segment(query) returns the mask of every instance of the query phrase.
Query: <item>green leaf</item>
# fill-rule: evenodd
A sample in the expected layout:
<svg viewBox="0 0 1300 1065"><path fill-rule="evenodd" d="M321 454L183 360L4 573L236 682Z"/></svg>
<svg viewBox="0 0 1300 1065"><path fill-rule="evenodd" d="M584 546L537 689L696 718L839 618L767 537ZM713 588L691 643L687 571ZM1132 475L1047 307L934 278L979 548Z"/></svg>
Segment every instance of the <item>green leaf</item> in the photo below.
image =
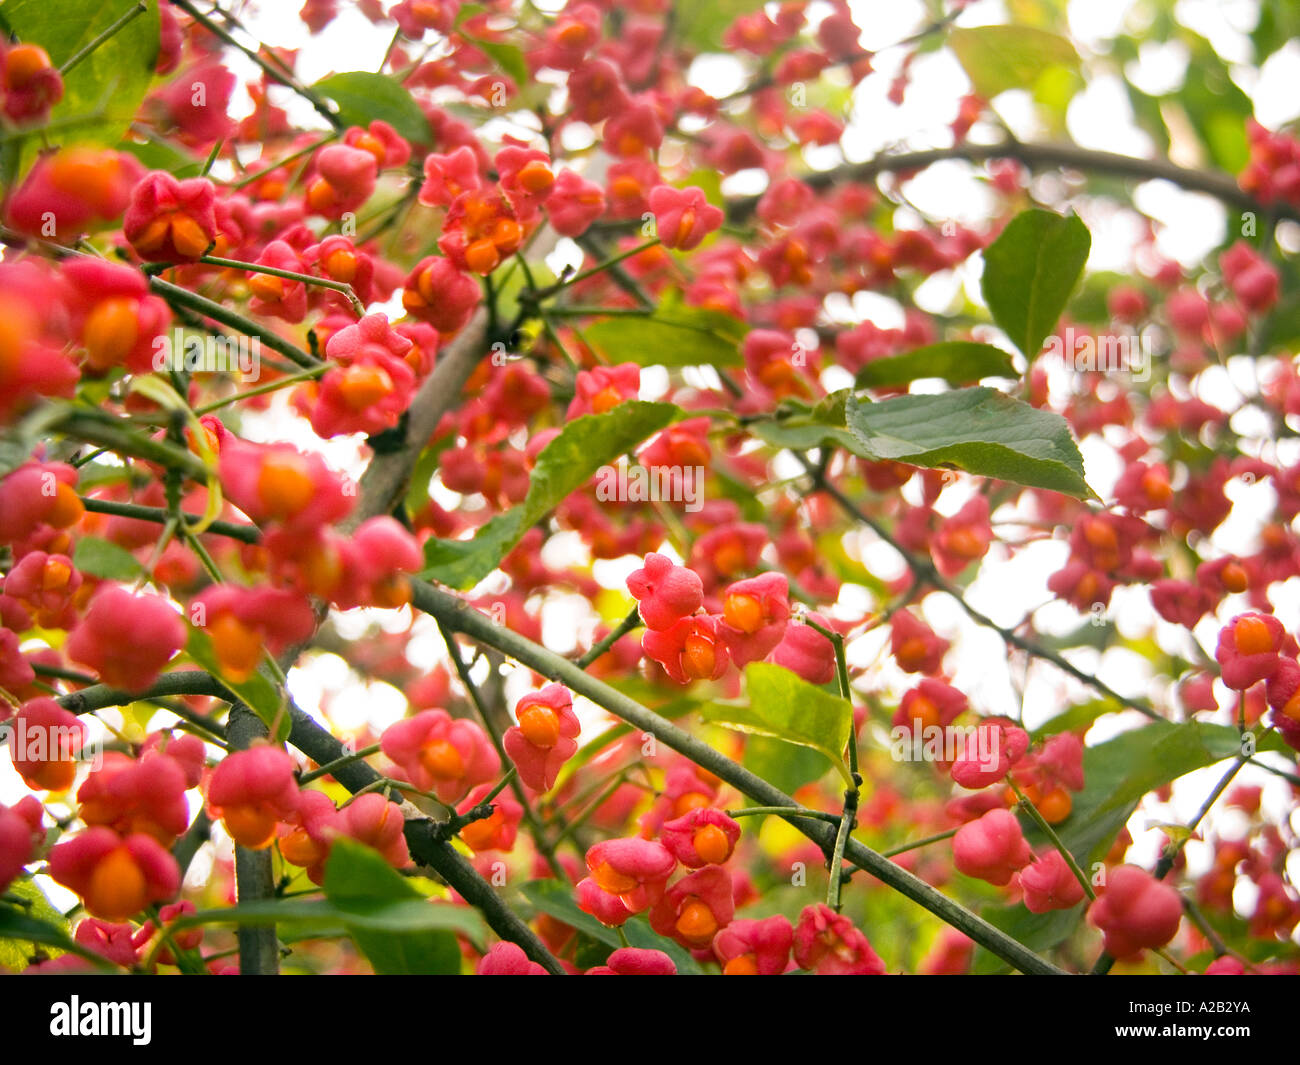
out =
<svg viewBox="0 0 1300 1065"><path fill-rule="evenodd" d="M1064 910L1055 910L1040 914L1032 914L1022 903L1004 906L986 906L981 909L980 916L1036 953L1042 954L1058 946L1066 940L1078 926L1085 911L1083 904ZM1009 964L980 947L973 958L972 973L976 975L987 975L1010 971Z"/></svg>
<svg viewBox="0 0 1300 1065"><path fill-rule="evenodd" d="M987 377L1018 377L1008 353L991 345L969 341L951 341L926 346L901 355L877 359L870 362L857 374L856 385L860 388L906 384L917 379L939 378L953 384L971 383Z"/></svg>
<svg viewBox="0 0 1300 1065"><path fill-rule="evenodd" d="M821 753L849 780L849 775L843 760L852 725L852 709L849 702L803 680L786 668L771 663L751 663L744 670L748 706L715 702L702 707L703 720L737 731L772 738L812 749Z"/></svg>
<svg viewBox="0 0 1300 1065"><path fill-rule="evenodd" d="M820 779L831 769L831 763L825 755L817 750L761 735L751 734L746 738L742 765L775 787L789 794L808 784Z"/></svg>
<svg viewBox="0 0 1300 1065"><path fill-rule="evenodd" d="M161 141L149 140L143 141L125 140L119 145L119 149L132 155L150 170L164 170L181 180L199 176L204 160L196 158L173 145Z"/></svg>
<svg viewBox="0 0 1300 1065"><path fill-rule="evenodd" d="M1054 327L1087 261L1091 245L1090 233L1076 215L1062 216L1046 210L1032 209L1018 214L984 252L984 268L980 291L995 320L1021 352L1031 361L1040 353L1044 340Z"/></svg>
<svg viewBox="0 0 1300 1065"><path fill-rule="evenodd" d="M1060 733L1087 729L1100 717L1107 713L1120 712L1125 708L1109 699L1094 699L1072 706L1063 712L1051 718L1030 733L1034 743Z"/></svg>
<svg viewBox="0 0 1300 1065"><path fill-rule="evenodd" d="M871 403L852 396L846 406L847 423L856 441L855 454L874 460L889 459L923 467L949 467L1026 486L1051 490L1082 498L1094 497L1085 479L1082 459L1065 420L1058 414L1038 409L995 390L977 387L930 395L907 395Z"/></svg>
<svg viewBox="0 0 1300 1065"><path fill-rule="evenodd" d="M313 87L318 94L337 103L339 116L349 126L366 126L375 119L385 121L404 138L416 144L432 145L433 137L427 117L405 88L390 76L366 71L356 71L331 75L317 82Z"/></svg>
<svg viewBox="0 0 1300 1065"><path fill-rule="evenodd" d="M599 415L586 415L572 421L539 453L525 502L487 522L470 541L429 540L425 548L426 569L423 576L460 589L470 588L490 573L511 550L527 530L594 475L600 467L609 464L682 415L674 404L630 401Z"/></svg>
<svg viewBox="0 0 1300 1065"><path fill-rule="evenodd" d="M0 957L6 965L19 970L25 968L33 945L52 948L57 953L73 953L94 963L98 967L106 967L106 962L102 957L86 949L68 935L65 920L57 913L51 918L44 914L51 908L40 892L36 889L46 906L35 905L30 913L9 905L0 905ZM24 882L19 880L7 890L29 898L29 891L19 888Z"/></svg>
<svg viewBox="0 0 1300 1065"><path fill-rule="evenodd" d="M589 343L611 363L635 362L639 365L739 367L744 365L739 349L747 331L743 323L724 312L665 303L647 316L622 316L606 318L586 328L584 334Z"/></svg>
<svg viewBox="0 0 1300 1065"><path fill-rule="evenodd" d="M616 931L578 908L569 885L550 879L529 881L522 886L521 892L532 906L610 948L595 964L602 964L610 952L622 946ZM691 954L674 941L658 935L643 917L634 917L624 924L623 929L632 947L660 950L672 958L680 975L701 975L703 971Z"/></svg>
<svg viewBox="0 0 1300 1065"><path fill-rule="evenodd" d="M57 143L89 142L116 146L139 109L152 80L160 42L157 0L149 0L147 10L130 21L80 62L64 78L64 98L50 111L50 123L57 123L50 138ZM104 0L90 5L83 0L9 0L3 7L4 20L21 41L42 45L56 68L62 65L136 5L136 0Z"/></svg>
<svg viewBox="0 0 1300 1065"><path fill-rule="evenodd" d="M1009 89L1032 89L1043 74L1057 67L1078 71L1079 55L1068 39L1041 29L1019 25L988 25L976 27L954 27L947 32L947 42L957 57L978 95L987 101Z"/></svg>
<svg viewBox="0 0 1300 1065"><path fill-rule="evenodd" d="M284 702L275 684L260 671L241 681L234 681L224 674L210 637L201 627L191 625L185 651L199 665L218 678L251 709L268 728L277 723L275 742L283 742L287 737L291 725L289 714L283 710Z"/></svg>
<svg viewBox="0 0 1300 1065"><path fill-rule="evenodd" d="M114 542L91 536L85 536L79 540L75 546L72 558L74 567L84 574L115 581L133 581L144 573L144 566L129 552Z"/></svg>
<svg viewBox="0 0 1300 1065"><path fill-rule="evenodd" d="M1164 100L1182 111L1206 148L1213 165L1229 173L1238 173L1249 162L1249 146L1244 122L1254 114L1251 98L1234 82L1230 69L1209 41L1196 34L1185 34L1191 52L1187 76L1181 89Z"/></svg>
<svg viewBox="0 0 1300 1065"><path fill-rule="evenodd" d="M327 899L339 912L354 941L371 962L378 975L458 975L461 956L455 933L459 931L482 944L485 931L476 911L427 900L373 849L342 837L334 841L326 866L323 888Z"/></svg>
<svg viewBox="0 0 1300 1065"><path fill-rule="evenodd" d="M1239 754L1240 738L1236 728L1194 721L1183 723L1156 721L1085 749L1084 756L1085 790L1075 795L1071 815L1056 828L1061 839L1088 874L1091 863L1101 859L1144 795L1194 771Z"/></svg>
<svg viewBox="0 0 1300 1065"><path fill-rule="evenodd" d="M486 41L467 36L466 41L486 54L520 89L529 83L529 71L522 51L516 46L508 43Z"/></svg>

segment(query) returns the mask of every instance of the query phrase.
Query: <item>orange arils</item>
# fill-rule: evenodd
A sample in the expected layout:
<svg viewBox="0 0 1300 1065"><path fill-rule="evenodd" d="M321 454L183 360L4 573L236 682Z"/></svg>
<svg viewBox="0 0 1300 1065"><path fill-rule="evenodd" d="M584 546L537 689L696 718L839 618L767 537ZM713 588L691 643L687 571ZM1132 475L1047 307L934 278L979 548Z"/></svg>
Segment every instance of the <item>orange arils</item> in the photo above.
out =
<svg viewBox="0 0 1300 1065"><path fill-rule="evenodd" d="M121 921L141 911L149 901L145 875L125 847L120 847L102 858L97 864L92 874L85 898L88 910L106 920Z"/></svg>
<svg viewBox="0 0 1300 1065"><path fill-rule="evenodd" d="M6 56L5 67L5 83L7 88L12 89L22 88L38 74L52 65L48 53L38 45L30 44L19 44L10 49Z"/></svg>
<svg viewBox="0 0 1300 1065"><path fill-rule="evenodd" d="M274 814L260 806L232 806L222 810L222 820L228 832L236 842L247 849L258 850L266 848L274 839L278 820Z"/></svg>
<svg viewBox="0 0 1300 1065"><path fill-rule="evenodd" d="M921 729L940 726L942 722L940 710L934 702L923 695L918 694L911 702L909 711L913 719Z"/></svg>
<svg viewBox="0 0 1300 1065"><path fill-rule="evenodd" d="M674 246L679 246L688 243L696 222L696 214L693 208L688 207L682 211L678 224Z"/></svg>
<svg viewBox="0 0 1300 1065"><path fill-rule="evenodd" d="M900 667L907 670L917 667L924 662L927 656L927 644L924 638L919 636L914 636L904 641L895 654L896 659Z"/></svg>
<svg viewBox="0 0 1300 1065"><path fill-rule="evenodd" d="M568 19L557 26L556 35L557 42L568 48L583 48L589 45L592 37L590 27L577 19Z"/></svg>
<svg viewBox="0 0 1300 1065"><path fill-rule="evenodd" d="M448 740L437 740L422 750L419 760L434 778L454 780L463 776L465 771L464 762L459 750Z"/></svg>
<svg viewBox="0 0 1300 1065"><path fill-rule="evenodd" d="M92 310L85 323L82 336L91 366L98 370L104 370L123 361L135 345L139 336L138 316L139 302L135 298L122 296L101 300Z"/></svg>
<svg viewBox="0 0 1300 1065"><path fill-rule="evenodd" d="M502 260L496 244L490 239L484 238L471 243L465 250L465 262L473 272L483 275L490 273Z"/></svg>
<svg viewBox="0 0 1300 1065"><path fill-rule="evenodd" d="M733 539L719 546L714 553L713 561L716 569L725 576L729 576L742 570L747 562L745 549L742 544Z"/></svg>
<svg viewBox="0 0 1300 1065"><path fill-rule="evenodd" d="M232 681L241 681L251 676L261 658L262 640L257 632L244 624L232 613L226 612L212 620L207 628L215 651L225 671Z"/></svg>
<svg viewBox="0 0 1300 1065"><path fill-rule="evenodd" d="M603 862L592 871L592 877L600 888L610 894L619 895L628 894L637 888L639 883L635 877L617 871L607 862Z"/></svg>
<svg viewBox="0 0 1300 1065"><path fill-rule="evenodd" d="M45 522L56 528L67 528L79 521L84 513L84 507L75 490L69 485L60 481L56 486L53 504L45 516ZM49 550L55 550L50 545Z"/></svg>
<svg viewBox="0 0 1300 1065"><path fill-rule="evenodd" d="M492 817L481 819L465 825L460 829L459 834L462 840L475 851L491 850L497 836L496 813Z"/></svg>
<svg viewBox="0 0 1300 1065"><path fill-rule="evenodd" d="M754 953L749 953L736 956L727 962L723 969L723 975L760 975Z"/></svg>
<svg viewBox="0 0 1300 1065"><path fill-rule="evenodd" d="M340 392L348 406L354 410L362 410L386 397L393 390L393 380L380 366L353 366L345 370L339 386Z"/></svg>
<svg viewBox="0 0 1300 1065"><path fill-rule="evenodd" d="M695 634L686 637L681 654L681 663L683 672L692 679L711 678L716 666L716 652L713 642L706 637Z"/></svg>
<svg viewBox="0 0 1300 1065"><path fill-rule="evenodd" d="M41 577L42 589L46 591L53 591L65 588L73 572L70 566L55 557L49 557L44 564Z"/></svg>
<svg viewBox="0 0 1300 1065"><path fill-rule="evenodd" d="M593 412L598 414L607 412L620 404L624 399L615 387L611 385L596 394L591 401L591 405Z"/></svg>
<svg viewBox="0 0 1300 1065"><path fill-rule="evenodd" d="M537 194L545 191L554 185L555 177L550 168L543 162L539 160L532 160L518 171L517 179L521 187L531 194Z"/></svg>
<svg viewBox="0 0 1300 1065"><path fill-rule="evenodd" d="M344 248L338 248L327 256L323 263L326 273L335 280L347 283L352 282L356 276L358 263L355 254Z"/></svg>
<svg viewBox="0 0 1300 1065"><path fill-rule="evenodd" d="M732 628L747 634L753 634L763 627L767 620L766 614L760 601L753 596L742 594L731 594L725 598L723 614L724 621Z"/></svg>
<svg viewBox="0 0 1300 1065"><path fill-rule="evenodd" d="M1266 653L1274 650L1274 641L1268 626L1261 618L1245 616L1238 619L1234 628L1233 637L1236 650L1242 655L1250 655Z"/></svg>
<svg viewBox="0 0 1300 1065"><path fill-rule="evenodd" d="M629 200L641 198L644 194L643 187L637 179L629 175L622 175L613 179L610 184L610 192L615 199Z"/></svg>
<svg viewBox="0 0 1300 1065"><path fill-rule="evenodd" d="M554 747L560 737L560 725L558 716L552 708L538 703L533 703L519 709L518 716L520 729L524 737L536 747L547 749Z"/></svg>
<svg viewBox="0 0 1300 1065"><path fill-rule="evenodd" d="M730 856L731 845L726 833L718 825L706 824L699 828L692 837L692 844L699 857L712 864L722 864Z"/></svg>
<svg viewBox="0 0 1300 1065"><path fill-rule="evenodd" d="M692 791L679 796L673 803L673 818L684 816L692 810L710 805L710 797L706 794L696 791Z"/></svg>
<svg viewBox="0 0 1300 1065"><path fill-rule="evenodd" d="M675 927L680 935L694 946L703 947L709 943L718 929L718 923L710 907L702 901L693 898L683 905L679 912Z"/></svg>
<svg viewBox="0 0 1300 1065"><path fill-rule="evenodd" d="M1238 593L1244 592L1249 586L1249 578L1245 569L1239 563L1233 562L1224 566L1220 574L1220 578L1223 585L1229 592Z"/></svg>
<svg viewBox="0 0 1300 1065"><path fill-rule="evenodd" d="M171 216L170 224L172 243L177 252L187 257L196 258L204 254L210 242L209 237L195 220L187 214L177 213Z"/></svg>
<svg viewBox="0 0 1300 1065"><path fill-rule="evenodd" d="M296 866L306 868L323 861L327 852L325 848L318 844L302 829L298 829L280 838L279 847L282 857L288 862Z"/></svg>
<svg viewBox="0 0 1300 1065"><path fill-rule="evenodd" d="M259 273L252 276L248 282L249 288L256 297L267 302L275 302L281 300L285 293L285 283L283 279L273 275Z"/></svg>
<svg viewBox="0 0 1300 1065"><path fill-rule="evenodd" d="M1142 476L1142 488L1148 499L1154 503L1161 504L1166 503L1172 498L1173 490L1164 471L1152 467Z"/></svg>
<svg viewBox="0 0 1300 1065"><path fill-rule="evenodd" d="M387 150L382 140L367 131L356 138L351 146L369 153L375 157L377 163L381 166L386 162Z"/></svg>
<svg viewBox="0 0 1300 1065"><path fill-rule="evenodd" d="M1058 787L1046 795L1043 799L1035 804L1045 820L1050 824L1056 824L1067 819L1072 809L1072 797L1066 789Z"/></svg>
<svg viewBox="0 0 1300 1065"><path fill-rule="evenodd" d="M320 213L329 211L337 200L335 189L325 178L316 178L308 188L306 195L306 201L311 210Z"/></svg>
<svg viewBox="0 0 1300 1065"><path fill-rule="evenodd" d="M963 527L953 530L946 539L946 546L951 553L961 558L974 559L979 557L984 553L985 545L974 529L967 527Z"/></svg>
<svg viewBox="0 0 1300 1065"><path fill-rule="evenodd" d="M259 474L257 484L258 496L273 517L282 518L296 514L307 506L315 492L315 486L303 460L293 455L282 454L266 457Z"/></svg>

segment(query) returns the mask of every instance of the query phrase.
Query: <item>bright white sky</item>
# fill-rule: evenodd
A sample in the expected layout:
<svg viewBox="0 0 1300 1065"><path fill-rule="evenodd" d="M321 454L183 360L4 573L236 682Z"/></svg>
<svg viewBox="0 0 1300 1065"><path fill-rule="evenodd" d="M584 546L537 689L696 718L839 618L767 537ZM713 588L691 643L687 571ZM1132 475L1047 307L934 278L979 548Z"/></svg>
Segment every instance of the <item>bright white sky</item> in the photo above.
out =
<svg viewBox="0 0 1300 1065"><path fill-rule="evenodd" d="M904 52L886 47L921 28L927 15L920 0L850 0L868 48L879 49L875 74L858 87L842 147L808 153L807 165L819 169L866 159L887 148L949 144L948 124L970 83L947 50L921 56L912 66L912 84L900 108L885 97ZM374 26L347 3L324 33L312 38L297 16L297 0L254 0L244 8L243 20L267 44L300 49L298 73L307 84L334 71L378 69L392 30ZM929 622L956 644L947 661L954 679L980 711L1015 714L1020 709L999 637L972 624L956 603L931 595L923 612ZM405 699L386 684L366 684L331 654L291 673L291 688L303 706L314 709L326 702L337 729L382 728L405 714ZM1050 599L1044 582L1066 557L1065 543L1057 540L1023 548L1013 560L989 561L969 591L969 601L1002 624L1015 623ZM1228 220L1219 202L1154 181L1139 187L1134 200L1159 223L1158 248L1189 267L1223 241ZM1116 75L1096 72L1068 110L1068 134L1080 145L1149 156L1153 146L1136 126ZM979 224L995 205L969 165L953 161L933 167L906 185L909 201L931 217ZM1258 70L1236 64L1232 74L1253 100L1259 121L1273 128L1300 115L1300 45L1293 41ZM1179 0L1176 17L1206 37L1233 64L1250 63L1248 33L1257 18L1258 0ZM1190 819L1223 769L1216 767L1185 777L1168 805L1149 802L1130 822L1139 861L1153 863L1161 835L1145 825ZM355 439L320 442L303 422L277 404L268 415L245 418L248 435L321 449L339 469L358 475L365 458ZM1078 206L1094 237L1089 269L1128 271L1138 214L1083 202ZM1071 0L1069 29L1086 54L1104 52L1105 41L1141 11L1139 0ZM1024 697L1024 717L1031 727L1088 691L1047 665L1034 665ZM1100 659L1090 651L1071 656L1122 692L1166 698L1151 682L1144 659L1117 648ZM1185 651L1186 633L1156 618L1142 590L1119 589L1111 613L1124 635L1139 636L1153 626L1162 647ZM1236 485L1237 514L1215 535L1215 552L1249 550L1271 489ZM1151 92L1175 89L1187 74L1187 56L1179 47L1148 47L1127 73ZM584 599L562 596L543 610L547 645L563 653L592 625ZM901 693L910 683L880 651L885 638L871 634L851 645L851 662L870 667L860 686ZM980 305L978 256L955 272L932 278L918 295L923 306L938 311L961 295ZM719 96L742 85L745 69L734 56L703 57L692 66L691 80ZM1252 375L1232 363L1227 370L1202 375L1201 397L1224 407L1233 405ZM1025 94L1011 92L994 101L1002 120L1023 140L1040 136ZM1104 498L1119 472L1109 447L1084 446L1089 481ZM337 620L341 632L360 634L374 622L397 632L407 627L405 612L354 611ZM412 663L427 669L445 656L437 631L420 619L409 652ZM888 299L859 295L848 314L887 326L901 325L901 310ZM1248 768L1237 779L1265 785L1265 811L1275 818L1288 805L1288 786L1270 774ZM1051 603L1035 615L1040 630L1058 634L1071 631L1081 620L1069 606ZM893 577L900 567L890 548L858 538L863 562L881 577ZM1002 0L980 0L957 20L967 26L1006 21ZM1300 581L1275 595L1280 617L1293 632L1300 628ZM618 590L637 560L597 564L597 580ZM24 790L6 756L0 763L0 798L9 802ZM301 99L277 95L295 122L314 128L320 120ZM862 590L846 587L837 612L857 618L870 603ZM1135 723L1119 715L1101 721L1088 736L1091 743ZM665 373L645 372L642 398L657 398L668 386ZM581 546L572 534L554 537L547 550L558 561ZM1216 831L1243 832L1242 818L1230 811L1214 817ZM742 173L725 185L735 195L762 190ZM959 487L946 491L939 508L949 514L966 500ZM1194 843L1187 849L1193 873L1207 865L1206 849ZM257 69L237 54L228 60L241 78L255 78ZM1209 620L1196 631L1202 646L1213 649L1217 627ZM521 670L508 680L513 697L521 694L528 681ZM1300 458L1294 440L1279 454L1288 464ZM237 116L251 107L242 90L233 104ZM1245 885L1237 904L1248 912L1253 902ZM900 224L917 224L915 212L902 208ZM586 705L584 722L600 721L602 713ZM992 138L997 131L977 125L975 137ZM574 252L562 243L553 267ZM545 11L563 6L556 0L540 0ZM63 903L71 897L47 882ZM843 385L832 373L827 387ZM1222 616L1238 612L1230 602ZM201 861L192 873L205 876Z"/></svg>

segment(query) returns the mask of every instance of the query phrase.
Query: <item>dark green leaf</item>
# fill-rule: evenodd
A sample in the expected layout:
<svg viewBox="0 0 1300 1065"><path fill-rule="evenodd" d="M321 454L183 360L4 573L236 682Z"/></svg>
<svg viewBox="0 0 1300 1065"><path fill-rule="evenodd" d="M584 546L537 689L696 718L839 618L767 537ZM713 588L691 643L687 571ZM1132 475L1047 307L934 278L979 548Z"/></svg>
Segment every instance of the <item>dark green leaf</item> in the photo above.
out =
<svg viewBox="0 0 1300 1065"><path fill-rule="evenodd" d="M1236 728L1193 721L1184 723L1157 721L1087 748L1084 754L1085 789L1075 796L1070 817L1056 827L1062 841L1088 874L1091 863L1101 859L1144 795L1194 771L1239 754L1240 740Z"/></svg>
<svg viewBox="0 0 1300 1065"><path fill-rule="evenodd" d="M950 341L927 346L901 355L872 360L856 376L857 387L870 387L900 385L919 379L938 378L953 384L968 384L987 377L1018 377L1008 353L991 345L968 341Z"/></svg>
<svg viewBox="0 0 1300 1065"><path fill-rule="evenodd" d="M139 109L150 84L160 44L159 18L156 0L149 0L147 10L130 21L75 66L64 78L64 98L50 111L50 123L57 124L50 138L57 143L90 142L115 146ZM9 0L3 7L5 19L20 40L43 46L55 67L60 66L137 5L137 0L104 0L90 5L83 0Z"/></svg>
<svg viewBox="0 0 1300 1065"><path fill-rule="evenodd" d="M984 268L980 290L995 320L1021 352L1031 361L1038 355L1047 336L1052 331L1087 261L1091 245L1090 234L1078 216L1062 216L1046 210L1032 209L1018 214L984 252Z"/></svg>
<svg viewBox="0 0 1300 1065"><path fill-rule="evenodd" d="M454 975L460 972L461 955L455 933L460 932L483 943L483 927L476 912L447 903L430 902L372 849L348 839L337 839L330 849L323 887L327 899L339 912L353 939L380 975Z"/></svg>
<svg viewBox="0 0 1300 1065"><path fill-rule="evenodd" d="M985 906L980 912L980 916L1036 953L1041 954L1058 946L1068 938L1078 926L1085 909L1082 903L1067 910L1055 910L1040 914L1032 914L1022 903L1004 906ZM978 976L1010 971L1008 964L980 947L976 952L971 971Z"/></svg>
<svg viewBox="0 0 1300 1065"><path fill-rule="evenodd" d="M1082 498L1094 496L1084 478L1083 460L1062 416L1036 408L992 389L977 387L931 395L905 395L870 404L851 397L846 408L847 423L856 441L855 454L874 460L888 459L924 467L950 467L1027 486L1047 489Z"/></svg>
<svg viewBox="0 0 1300 1065"><path fill-rule="evenodd" d="M53 948L57 951L77 954L101 967L107 965L102 957L84 948L67 934L65 922L56 923L52 920L43 919L4 903L0 908L0 958L23 960L30 956L30 948L34 945Z"/></svg>
<svg viewBox="0 0 1300 1065"><path fill-rule="evenodd" d="M673 404L629 401L599 415L585 415L570 422L539 454L524 503L492 518L469 541L429 540L425 548L426 569L424 576L457 588L469 588L488 575L531 527L597 472L679 417L682 411Z"/></svg>
<svg viewBox="0 0 1300 1065"><path fill-rule="evenodd" d="M312 86L318 94L337 103L339 116L347 125L364 126L377 119L386 122L404 138L416 144L432 144L432 132L427 118L408 91L391 76L362 71L333 74Z"/></svg>
<svg viewBox="0 0 1300 1065"><path fill-rule="evenodd" d="M831 763L825 755L817 750L761 735L752 734L746 737L742 763L744 767L774 786L788 794L823 777L831 768Z"/></svg>
<svg viewBox="0 0 1300 1065"><path fill-rule="evenodd" d="M665 304L646 316L620 316L603 319L586 328L584 334L589 343L611 363L635 362L640 365L738 367L744 365L739 349L747 331L744 325L732 316L719 311Z"/></svg>
<svg viewBox="0 0 1300 1065"><path fill-rule="evenodd" d="M520 891L532 906L610 948L605 955L622 946L615 930L604 925L578 908L571 887L554 880L536 880L525 883ZM679 975L700 975L703 971L692 956L676 942L656 934L643 917L634 917L622 927L632 947L659 950L669 955L676 965ZM605 958L601 958L593 964L602 964Z"/></svg>

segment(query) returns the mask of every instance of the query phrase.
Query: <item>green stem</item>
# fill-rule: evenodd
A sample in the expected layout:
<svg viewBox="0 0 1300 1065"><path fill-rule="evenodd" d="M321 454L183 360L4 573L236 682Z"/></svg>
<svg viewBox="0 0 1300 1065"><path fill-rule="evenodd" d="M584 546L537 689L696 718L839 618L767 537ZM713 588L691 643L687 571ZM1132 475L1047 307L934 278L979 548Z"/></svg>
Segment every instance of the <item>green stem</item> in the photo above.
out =
<svg viewBox="0 0 1300 1065"><path fill-rule="evenodd" d="M493 743L502 764L509 764L509 759L504 748L502 735L483 701L477 686L473 682L452 632L439 623L439 629L461 682L466 688L476 712ZM510 779L510 784L517 800L523 809L523 817L538 850L543 856L555 877L562 882L567 882L567 876L555 855L555 846L548 840L544 828L516 775Z"/></svg>
<svg viewBox="0 0 1300 1065"><path fill-rule="evenodd" d="M270 165L264 169L242 177L239 181L232 183L228 187L233 190L238 190L254 183L288 164L314 152L318 149L337 139L339 134L335 132L327 135L312 143L291 153L274 164Z"/></svg>
<svg viewBox="0 0 1300 1065"><path fill-rule="evenodd" d="M641 625L638 609L634 607L618 626L593 646L575 662L579 668L585 669L607 652L618 640Z"/></svg>
<svg viewBox="0 0 1300 1065"><path fill-rule="evenodd" d="M1078 881L1087 897L1092 901L1096 901L1096 894L1089 880L1080 867L1071 852L1065 846L1058 835L1036 807L1022 791L1013 779L1008 775L1007 781L1018 799L1020 805L1052 843Z"/></svg>
<svg viewBox="0 0 1300 1065"><path fill-rule="evenodd" d="M891 849L882 852L882 857L889 858L953 837L959 829L954 828L949 830L906 843Z"/></svg>
<svg viewBox="0 0 1300 1065"><path fill-rule="evenodd" d="M93 52L137 17L147 11L148 6L145 0L138 0L137 4L117 19L107 28L70 57L59 68L59 74L65 77Z"/></svg>
<svg viewBox="0 0 1300 1065"><path fill-rule="evenodd" d="M169 515L165 509L129 503L124 503L81 496L81 501L86 511L111 515L164 524ZM260 540L260 531L256 526L220 521L215 521L204 532L219 535L253 545ZM181 517L187 524L198 524L203 517L187 512L181 512Z"/></svg>
<svg viewBox="0 0 1300 1065"><path fill-rule="evenodd" d="M230 45L238 49L275 81L291 89L308 101L319 114L334 128L341 131L345 125L340 117L328 107L322 98L287 71L267 61L255 50L249 48L241 43L223 27L201 12L188 0L171 0L172 4L187 13L208 30Z"/></svg>
<svg viewBox="0 0 1300 1065"><path fill-rule="evenodd" d="M774 815L786 818L795 817L801 817L830 823L838 826L841 820L839 815L798 807L793 808L785 806L756 806L725 811L732 819L750 816L759 816Z"/></svg>
<svg viewBox="0 0 1300 1065"><path fill-rule="evenodd" d="M641 731L652 733L659 741L714 774L759 805L784 806L792 811L786 819L825 851L831 850L837 830L831 825L798 817L799 805L790 796L628 696L586 674L571 661L496 623L459 597L425 582L412 581L412 606L434 617L446 628L496 648L550 680L560 682ZM1062 970L920 879L853 838L846 840L845 855L847 859L960 931L1023 973L1060 975Z"/></svg>
<svg viewBox="0 0 1300 1065"><path fill-rule="evenodd" d="M331 368L331 364L322 363L317 366L267 383L226 397L212 402L195 409L194 414L200 417L235 403L260 395L271 393L320 376Z"/></svg>
<svg viewBox="0 0 1300 1065"><path fill-rule="evenodd" d="M304 786L319 778L330 774L336 769L362 759L372 756L380 751L380 744L376 743L356 751L302 774L299 778L300 787Z"/></svg>
<svg viewBox="0 0 1300 1065"><path fill-rule="evenodd" d="M187 308L248 336L257 338L269 349L283 355L298 366L304 368L313 368L319 365L319 360L248 318L218 303L155 276L150 278L150 287L170 304Z"/></svg>
<svg viewBox="0 0 1300 1065"><path fill-rule="evenodd" d="M199 258L198 262L209 265L272 276L328 289L341 293L346 297L358 317L365 317L365 308L355 293L350 284L306 274L258 264L205 255Z"/></svg>

